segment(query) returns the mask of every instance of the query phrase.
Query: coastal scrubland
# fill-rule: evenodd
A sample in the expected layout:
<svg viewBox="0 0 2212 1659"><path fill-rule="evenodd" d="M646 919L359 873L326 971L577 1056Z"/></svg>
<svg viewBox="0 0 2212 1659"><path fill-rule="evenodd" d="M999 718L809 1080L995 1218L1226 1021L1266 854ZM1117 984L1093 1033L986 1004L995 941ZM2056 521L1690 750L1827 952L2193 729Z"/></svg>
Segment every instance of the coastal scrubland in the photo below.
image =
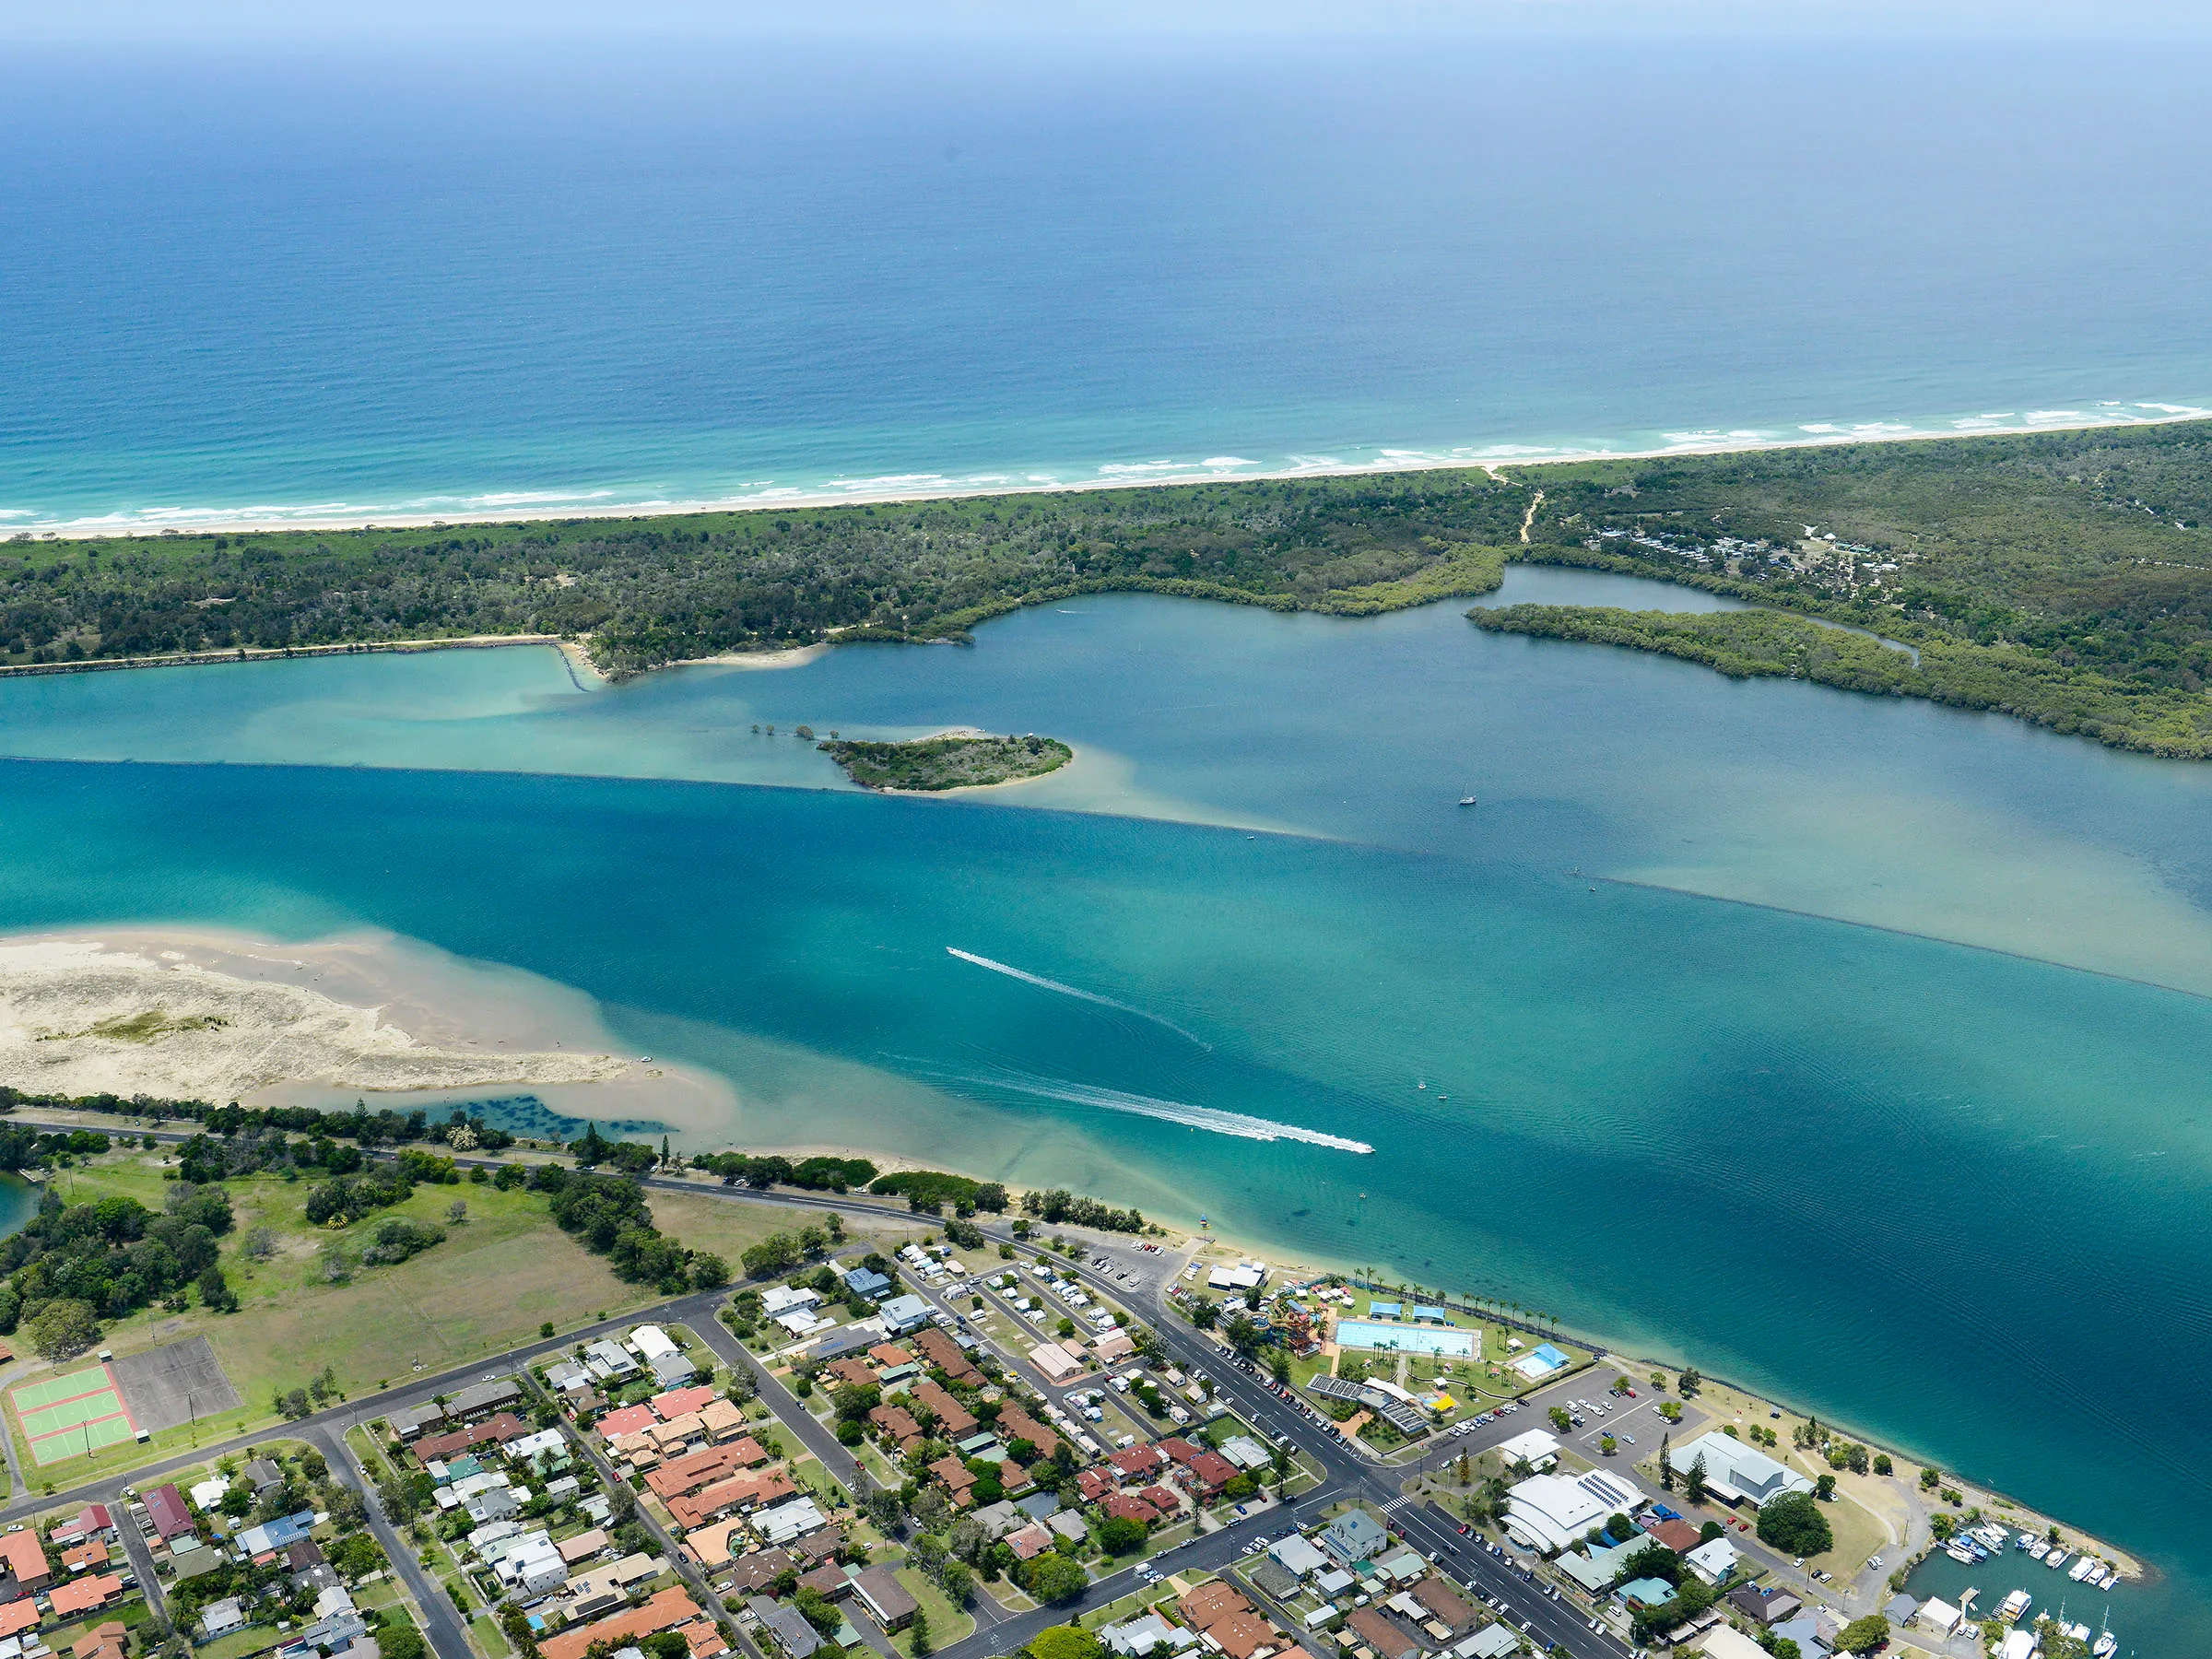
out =
<svg viewBox="0 0 2212 1659"><path fill-rule="evenodd" d="M820 744L853 781L868 788L926 792L994 785L1048 774L1072 760L1073 750L1060 740L1030 735L1026 736L943 736L903 742L832 741Z"/></svg>
<svg viewBox="0 0 2212 1659"><path fill-rule="evenodd" d="M1780 676L1995 711L2161 756L2212 756L2212 422L1568 464L608 520L74 541L16 537L0 547L0 669L159 655L519 634L574 636L617 678L683 659L851 641L958 641L990 616L1079 594L1133 590L1358 616L1495 589L1509 559L1636 573L1727 593L1784 616L1634 617L1596 607L1512 606L1477 618L1487 628L1666 652L1731 674ZM1839 621L1913 646L1918 657L1792 619Z"/></svg>

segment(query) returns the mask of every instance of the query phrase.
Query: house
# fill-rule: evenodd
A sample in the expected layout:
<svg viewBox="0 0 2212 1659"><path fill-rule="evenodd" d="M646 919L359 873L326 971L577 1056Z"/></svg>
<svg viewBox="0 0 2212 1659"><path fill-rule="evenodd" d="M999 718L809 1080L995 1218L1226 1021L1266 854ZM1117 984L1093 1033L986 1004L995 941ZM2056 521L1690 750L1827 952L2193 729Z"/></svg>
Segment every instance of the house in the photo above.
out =
<svg viewBox="0 0 2212 1659"><path fill-rule="evenodd" d="M61 1564L71 1572L80 1571L91 1567L108 1564L110 1558L110 1547L104 1540L92 1540L63 1552Z"/></svg>
<svg viewBox="0 0 2212 1659"><path fill-rule="evenodd" d="M1199 1633L1185 1627L1168 1624L1156 1611L1147 1611L1139 1617L1100 1629L1097 1633L1103 1645L1119 1659L1148 1659L1157 1652L1165 1658L1197 1644Z"/></svg>
<svg viewBox="0 0 2212 1659"><path fill-rule="evenodd" d="M1789 1469L1732 1436L1712 1431L1672 1454L1672 1466L1679 1473L1688 1473L1702 1458L1707 1486L1714 1495L1732 1504L1745 1502L1760 1505L1786 1491L1812 1492L1814 1480Z"/></svg>
<svg viewBox="0 0 2212 1659"><path fill-rule="evenodd" d="M53 1574L36 1533L27 1530L0 1534L0 1600L10 1600L45 1589ZM106 1559L103 1547L100 1559Z"/></svg>
<svg viewBox="0 0 2212 1659"><path fill-rule="evenodd" d="M523 1395L520 1384L512 1378L499 1378L464 1389L447 1398L445 1407L448 1418L455 1422L467 1422L521 1403Z"/></svg>
<svg viewBox="0 0 2212 1659"><path fill-rule="evenodd" d="M774 1601L764 1595L753 1595L747 1604L747 1609L760 1626L773 1637L789 1659L811 1659L822 1645L820 1638L795 1607Z"/></svg>
<svg viewBox="0 0 2212 1659"><path fill-rule="evenodd" d="M1191 1459L1187 1466L1186 1480L1210 1502L1218 1498L1229 1482L1238 1477L1239 1470L1217 1453L1202 1452Z"/></svg>
<svg viewBox="0 0 2212 1659"><path fill-rule="evenodd" d="M796 1540L806 1540L811 1534L822 1533L828 1525L828 1519L811 1499L802 1498L762 1511L752 1519L753 1530L767 1543L773 1545L792 1544ZM826 1551L834 1552L836 1535L827 1534ZM796 1546L803 1551L813 1547L812 1540Z"/></svg>
<svg viewBox="0 0 2212 1659"><path fill-rule="evenodd" d="M1947 1637L1955 1634L1966 1624L1965 1617L1961 1610L1939 1599L1931 1598L1919 1606L1913 1617L1924 1628L1938 1635Z"/></svg>
<svg viewBox="0 0 2212 1659"><path fill-rule="evenodd" d="M1569 1547L1594 1526L1605 1522L1609 1508L1577 1482L1553 1475L1540 1473L1509 1488L1505 1525L1508 1535L1544 1555L1553 1555Z"/></svg>
<svg viewBox="0 0 2212 1659"><path fill-rule="evenodd" d="M1509 1469L1518 1464L1526 1464L1533 1472L1540 1473L1550 1469L1557 1462L1560 1442L1550 1432L1531 1429L1500 1442L1498 1450Z"/></svg>
<svg viewBox="0 0 2212 1659"><path fill-rule="evenodd" d="M1219 1449L1220 1454L1244 1471L1256 1471L1269 1467L1273 1460L1268 1451L1248 1435L1236 1435L1224 1441Z"/></svg>
<svg viewBox="0 0 2212 1659"><path fill-rule="evenodd" d="M1155 1445L1145 1444L1124 1448L1112 1453L1107 1461L1116 1473L1124 1482L1148 1478L1167 1467L1167 1458Z"/></svg>
<svg viewBox="0 0 2212 1659"><path fill-rule="evenodd" d="M682 1587L671 1587L655 1594L640 1606L592 1623L566 1628L556 1635L541 1639L539 1645L543 1659L581 1659L594 1642L605 1642L610 1651L632 1644L639 1638L678 1627L700 1616L700 1609Z"/></svg>
<svg viewBox="0 0 2212 1659"><path fill-rule="evenodd" d="M588 1345L584 1351L584 1360L588 1369L603 1381L614 1381L637 1372L641 1368L636 1359L618 1343L610 1338L601 1338Z"/></svg>
<svg viewBox="0 0 2212 1659"><path fill-rule="evenodd" d="M1732 1590L1726 1597L1727 1602L1762 1625L1770 1626L1791 1618L1802 1609L1800 1599L1784 1590L1755 1585L1744 1585Z"/></svg>
<svg viewBox="0 0 2212 1659"><path fill-rule="evenodd" d="M426 1430L441 1426L446 1420L445 1408L434 1400L395 1409L389 1416L386 1422L402 1440L412 1441Z"/></svg>
<svg viewBox="0 0 2212 1659"><path fill-rule="evenodd" d="M251 1558L272 1554L310 1535L313 1522L313 1511L303 1510L241 1531L237 1535L236 1543L239 1548Z"/></svg>
<svg viewBox="0 0 2212 1659"><path fill-rule="evenodd" d="M980 1386L986 1381L959 1344L944 1331L932 1325L915 1332L912 1340L929 1365L946 1372L954 1382L968 1385Z"/></svg>
<svg viewBox="0 0 2212 1659"><path fill-rule="evenodd" d="M677 1388L698 1375L697 1369L688 1358L679 1351L654 1357L650 1363L655 1380L665 1389Z"/></svg>
<svg viewBox="0 0 2212 1659"><path fill-rule="evenodd" d="M1088 1361L1056 1343L1047 1341L1033 1346L1028 1354L1030 1363L1052 1383L1060 1384L1079 1374L1087 1369Z"/></svg>
<svg viewBox="0 0 2212 1659"><path fill-rule="evenodd" d="M693 1386L667 1390L653 1396L647 1403L664 1421L671 1422L688 1415L700 1412L720 1397L712 1387Z"/></svg>
<svg viewBox="0 0 2212 1659"><path fill-rule="evenodd" d="M1048 1524L1053 1532L1070 1544L1082 1545L1088 1540L1088 1529L1081 1515L1077 1512L1070 1510L1061 1510L1051 1517Z"/></svg>
<svg viewBox="0 0 2212 1659"><path fill-rule="evenodd" d="M241 1599L234 1596L209 1603L204 1609L198 1625L204 1638L213 1639L243 1627L247 1621Z"/></svg>
<svg viewBox="0 0 2212 1659"><path fill-rule="evenodd" d="M159 1537L165 1541L194 1533L194 1524L182 1494L173 1483L157 1488L146 1496L145 1501L148 1515Z"/></svg>
<svg viewBox="0 0 2212 1659"><path fill-rule="evenodd" d="M681 1346L669 1336L665 1329L655 1324L642 1324L633 1329L629 1337L629 1346L649 1363L658 1358L682 1352ZM819 1295L810 1290L794 1291L779 1287L763 1295L763 1306L779 1291L790 1300L784 1305L811 1305L820 1300Z"/></svg>
<svg viewBox="0 0 2212 1659"><path fill-rule="evenodd" d="M1702 1540L1700 1527L1677 1517L1649 1521L1644 1526L1645 1536L1683 1556L1699 1546Z"/></svg>
<svg viewBox="0 0 2212 1659"><path fill-rule="evenodd" d="M888 1332L896 1335L902 1335L930 1324L931 1306L917 1295L907 1294L883 1301L878 1310L878 1315Z"/></svg>
<svg viewBox="0 0 2212 1659"><path fill-rule="evenodd" d="M531 1597L547 1594L567 1581L570 1565L546 1533L534 1534L522 1547L504 1554L494 1567L501 1584L509 1591Z"/></svg>
<svg viewBox="0 0 2212 1659"><path fill-rule="evenodd" d="M1032 1521L1006 1535L1004 1541L1022 1562L1031 1560L1053 1547L1054 1535L1050 1528L1040 1523Z"/></svg>
<svg viewBox="0 0 2212 1659"><path fill-rule="evenodd" d="M128 1628L120 1620L107 1622L96 1627L74 1643L71 1650L75 1659L125 1659Z"/></svg>
<svg viewBox="0 0 2212 1659"><path fill-rule="evenodd" d="M1339 1517L1324 1529L1319 1540L1322 1548L1340 1562L1348 1565L1367 1559L1388 1544L1389 1535L1380 1523L1363 1510L1355 1509Z"/></svg>
<svg viewBox="0 0 2212 1659"><path fill-rule="evenodd" d="M1160 1511L1141 1496L1122 1492L1108 1493L1100 1502L1100 1507L1108 1519L1134 1520L1148 1527L1160 1519Z"/></svg>
<svg viewBox="0 0 2212 1659"><path fill-rule="evenodd" d="M1716 1627L1700 1640L1693 1651L1707 1655L1709 1659L1768 1659L1766 1652L1759 1643L1724 1624Z"/></svg>
<svg viewBox="0 0 2212 1659"><path fill-rule="evenodd" d="M1520 1652L1521 1634L1503 1622L1490 1624L1468 1638L1452 1651L1458 1659L1502 1659Z"/></svg>
<svg viewBox="0 0 2212 1659"><path fill-rule="evenodd" d="M846 1271L842 1276L845 1286L851 1293L872 1301L880 1300L893 1289L893 1281L881 1272L862 1265Z"/></svg>
<svg viewBox="0 0 2212 1659"><path fill-rule="evenodd" d="M56 1619L73 1618L105 1607L122 1597L124 1589L120 1576L112 1572L87 1575L55 1586L48 1596L51 1614Z"/></svg>
<svg viewBox="0 0 2212 1659"><path fill-rule="evenodd" d="M1648 1547L1648 1537L1639 1535L1615 1546L1585 1546L1583 1549L1563 1554L1557 1559L1558 1569L1592 1595L1601 1594L1622 1576L1628 1559Z"/></svg>
<svg viewBox="0 0 2212 1659"><path fill-rule="evenodd" d="M649 1405L641 1404L620 1408L604 1414L593 1427L607 1442L642 1433L658 1422L657 1417Z"/></svg>
<svg viewBox="0 0 2212 1659"><path fill-rule="evenodd" d="M36 1630L41 1621L41 1613L34 1597L26 1596L0 1606L0 1645L4 1645L9 1639Z"/></svg>
<svg viewBox="0 0 2212 1659"><path fill-rule="evenodd" d="M899 1583L890 1568L878 1564L862 1568L852 1579L853 1594L886 1630L899 1630L910 1623L920 1607L917 1599Z"/></svg>
<svg viewBox="0 0 2212 1659"><path fill-rule="evenodd" d="M285 1477L282 1468L275 1460L264 1457L257 1457L248 1461L243 1466L242 1474L258 1493L281 1483Z"/></svg>
<svg viewBox="0 0 2212 1659"><path fill-rule="evenodd" d="M1649 1608L1661 1606L1675 1598L1675 1587L1665 1580L1653 1577L1635 1579L1622 1585L1613 1594L1623 1606L1632 1608Z"/></svg>
<svg viewBox="0 0 2212 1659"><path fill-rule="evenodd" d="M1135 1350L1134 1341L1126 1332L1118 1329L1103 1334L1093 1344L1095 1361L1103 1364L1114 1363L1134 1354Z"/></svg>
<svg viewBox="0 0 2212 1659"><path fill-rule="evenodd" d="M1684 1562L1708 1584L1717 1585L1735 1571L1740 1556L1735 1546L1726 1537L1715 1537L1683 1554Z"/></svg>
<svg viewBox="0 0 2212 1659"><path fill-rule="evenodd" d="M1321 1550L1300 1535L1294 1533L1269 1547L1267 1553L1296 1578L1302 1579L1325 1568L1328 1560Z"/></svg>
<svg viewBox="0 0 2212 1659"><path fill-rule="evenodd" d="M1347 1620L1347 1629L1380 1659L1420 1659L1424 1647L1417 1636L1383 1609L1372 1605L1353 1609Z"/></svg>
<svg viewBox="0 0 2212 1659"><path fill-rule="evenodd" d="M90 1504L74 1517L56 1525L51 1535L53 1543L65 1547L83 1543L95 1537L112 1535L113 1524L109 1509L104 1504Z"/></svg>
<svg viewBox="0 0 2212 1659"><path fill-rule="evenodd" d="M928 1407L936 1416L938 1431L946 1438L956 1441L974 1432L978 1425L977 1419L947 1391L933 1381L924 1381L916 1384L911 1392L913 1400Z"/></svg>
<svg viewBox="0 0 2212 1659"><path fill-rule="evenodd" d="M1464 1634L1472 1629L1479 1618L1475 1606L1440 1577L1429 1576L1416 1584L1410 1594L1434 1620L1448 1627L1454 1637Z"/></svg>
<svg viewBox="0 0 2212 1659"><path fill-rule="evenodd" d="M571 1567L581 1562L594 1559L611 1547L611 1537L604 1528L595 1527L561 1541L556 1546L564 1562Z"/></svg>

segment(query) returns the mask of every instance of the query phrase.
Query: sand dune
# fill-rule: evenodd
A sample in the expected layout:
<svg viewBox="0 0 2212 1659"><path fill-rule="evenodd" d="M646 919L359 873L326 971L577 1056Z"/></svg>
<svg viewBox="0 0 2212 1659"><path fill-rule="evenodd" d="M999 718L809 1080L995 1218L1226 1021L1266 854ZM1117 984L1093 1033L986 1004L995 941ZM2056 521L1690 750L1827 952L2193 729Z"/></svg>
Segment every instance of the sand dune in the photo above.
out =
<svg viewBox="0 0 2212 1659"><path fill-rule="evenodd" d="M0 943L0 1082L35 1092L79 1095L102 1091L224 1101L280 1084L307 1083L379 1091L602 1082L622 1077L631 1065L606 1053L443 1046L422 1040L387 1018L387 1006L355 1006L305 984L241 973L146 943L83 937Z"/></svg>

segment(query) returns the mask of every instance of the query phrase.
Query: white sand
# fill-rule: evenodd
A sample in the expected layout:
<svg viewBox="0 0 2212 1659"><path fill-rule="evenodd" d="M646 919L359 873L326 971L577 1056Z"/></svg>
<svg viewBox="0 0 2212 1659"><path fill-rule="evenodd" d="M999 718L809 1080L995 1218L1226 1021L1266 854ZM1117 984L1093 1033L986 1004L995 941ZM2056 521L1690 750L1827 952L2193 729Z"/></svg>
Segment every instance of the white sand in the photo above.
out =
<svg viewBox="0 0 2212 1659"><path fill-rule="evenodd" d="M712 1119L725 1088L678 1069L617 1055L588 996L522 972L466 961L389 935L364 933L304 944L281 944L206 930L122 928L0 939L0 1081L39 1093L147 1095L214 1100L447 1091L491 1087L558 1092L564 1110L589 1116L652 1116L679 1124Z"/></svg>

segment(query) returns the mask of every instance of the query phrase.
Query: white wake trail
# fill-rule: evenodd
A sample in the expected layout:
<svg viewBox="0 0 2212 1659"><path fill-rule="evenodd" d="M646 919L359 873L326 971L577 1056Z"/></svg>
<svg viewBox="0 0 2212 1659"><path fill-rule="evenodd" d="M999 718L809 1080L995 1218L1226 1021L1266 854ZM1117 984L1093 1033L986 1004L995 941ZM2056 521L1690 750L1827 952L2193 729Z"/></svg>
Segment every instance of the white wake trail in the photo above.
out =
<svg viewBox="0 0 2212 1659"><path fill-rule="evenodd" d="M1241 1138L1261 1141L1288 1140L1363 1155L1374 1153L1371 1143L1251 1115L1083 1084L1012 1073L994 1075L967 1077L960 1081L1081 1105L1139 1115Z"/></svg>
<svg viewBox="0 0 2212 1659"><path fill-rule="evenodd" d="M959 959L984 969L1049 991L1111 1008L1152 1022L1210 1052L1213 1046L1188 1030L1160 1016L1112 998L1044 977L994 959L947 946L947 954Z"/></svg>

